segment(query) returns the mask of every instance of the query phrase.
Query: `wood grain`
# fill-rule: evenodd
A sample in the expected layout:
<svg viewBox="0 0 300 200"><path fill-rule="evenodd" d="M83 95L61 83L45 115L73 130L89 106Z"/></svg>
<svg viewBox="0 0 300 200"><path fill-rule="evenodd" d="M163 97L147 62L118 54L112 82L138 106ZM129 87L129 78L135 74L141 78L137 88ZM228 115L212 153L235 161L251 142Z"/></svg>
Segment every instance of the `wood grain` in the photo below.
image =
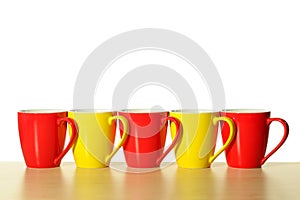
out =
<svg viewBox="0 0 300 200"><path fill-rule="evenodd" d="M207 169L188 169L178 168L176 164L171 164L161 169L146 173L132 173L119 171L111 168L97 169L84 169L76 168L75 163L63 163L60 168L46 169L29 169L22 163L4 162L0 162L0 199L23 199L27 200L42 199L72 199L76 200L87 199L127 199L129 200L142 199L208 199L212 200L219 199L300 199L300 163L268 163L259 169L242 169L230 168L224 163L214 163L212 167ZM115 168L119 163L114 163Z"/></svg>

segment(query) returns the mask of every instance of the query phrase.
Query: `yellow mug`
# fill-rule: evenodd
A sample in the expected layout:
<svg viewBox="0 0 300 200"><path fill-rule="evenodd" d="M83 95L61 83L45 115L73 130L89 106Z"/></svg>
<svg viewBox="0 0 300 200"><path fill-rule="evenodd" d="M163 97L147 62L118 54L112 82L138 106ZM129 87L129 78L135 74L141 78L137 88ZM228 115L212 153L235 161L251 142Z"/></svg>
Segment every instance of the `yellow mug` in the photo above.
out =
<svg viewBox="0 0 300 200"><path fill-rule="evenodd" d="M176 161L179 167L186 168L208 168L212 163L230 144L233 140L235 133L235 125L233 121L229 118L225 117L221 117L219 112L212 111L198 110L176 110L170 112L170 116L174 117L180 120L182 124L183 131L182 136L176 146L175 151ZM214 154L215 150L217 135L218 131L219 121L224 121L229 124L230 130L230 134L227 140L223 146ZM171 135L173 139L176 133L176 129L174 125L171 124Z"/></svg>
<svg viewBox="0 0 300 200"><path fill-rule="evenodd" d="M116 116L114 112L110 111L98 110L88 110L81 109L69 111L68 116L76 121L78 130L78 138L73 147L73 154L75 162L77 167L84 168L101 168L109 166L110 160L120 148L126 140L128 131L128 124L126 118L120 116ZM125 133L122 137L120 141L114 149L114 144L116 132L116 120L120 120L124 127Z"/></svg>

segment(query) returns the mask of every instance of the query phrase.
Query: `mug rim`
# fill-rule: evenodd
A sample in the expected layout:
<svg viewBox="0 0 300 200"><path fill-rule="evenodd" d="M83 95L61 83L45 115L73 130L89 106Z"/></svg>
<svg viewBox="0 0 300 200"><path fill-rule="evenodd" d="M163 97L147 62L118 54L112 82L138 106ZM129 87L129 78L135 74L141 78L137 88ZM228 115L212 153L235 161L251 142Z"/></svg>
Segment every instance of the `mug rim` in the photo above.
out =
<svg viewBox="0 0 300 200"><path fill-rule="evenodd" d="M67 110L59 109L25 109L23 110L19 110L18 113L29 114L48 114L63 113L68 112Z"/></svg>
<svg viewBox="0 0 300 200"><path fill-rule="evenodd" d="M220 113L220 111L209 109L177 109L175 110L171 110L170 113L177 113L192 114L207 113Z"/></svg>
<svg viewBox="0 0 300 200"><path fill-rule="evenodd" d="M229 113L244 114L262 113L267 113L271 112L271 111L264 109L257 109L245 108L241 108L239 109L224 109L220 112L225 113Z"/></svg>
<svg viewBox="0 0 300 200"><path fill-rule="evenodd" d="M136 108L132 109L123 109L116 111L119 113L125 113L140 114L155 113L166 113L166 112L168 113L169 111L162 109L158 109L142 108Z"/></svg>
<svg viewBox="0 0 300 200"><path fill-rule="evenodd" d="M116 111L109 109L93 109L86 108L82 109L73 109L68 111L68 112L77 113L112 113L116 112Z"/></svg>

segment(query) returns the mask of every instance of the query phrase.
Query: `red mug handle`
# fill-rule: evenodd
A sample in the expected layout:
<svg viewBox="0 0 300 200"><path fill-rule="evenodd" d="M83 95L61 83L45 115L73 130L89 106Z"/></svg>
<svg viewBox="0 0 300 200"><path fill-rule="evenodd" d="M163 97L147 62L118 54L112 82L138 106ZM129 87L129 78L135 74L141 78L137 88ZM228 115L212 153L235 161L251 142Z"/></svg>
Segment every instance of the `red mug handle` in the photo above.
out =
<svg viewBox="0 0 300 200"><path fill-rule="evenodd" d="M173 140L171 144L165 152L158 158L156 162L158 166L159 164L160 166L160 164L167 154L172 150L179 140L180 136L181 138L182 132L182 127L181 123L177 118L171 117L166 117L165 119L170 121L174 123L176 127L176 135Z"/></svg>
<svg viewBox="0 0 300 200"><path fill-rule="evenodd" d="M283 125L284 129L284 133L282 138L278 145L268 154L263 158L262 159L260 164L263 165L269 157L273 155L283 144L286 140L288 136L289 132L289 128L288 123L284 120L280 118L268 118L267 121L267 125L270 126L270 124L274 121L280 122Z"/></svg>
<svg viewBox="0 0 300 200"><path fill-rule="evenodd" d="M57 165L61 162L62 159L71 148L75 142L78 136L78 133L77 124L73 119L66 117L62 118L57 119L57 125L60 125L60 123L64 122L64 121L70 124L72 130L72 134L70 138L69 142L65 149L62 151L58 157L54 159L54 164Z"/></svg>

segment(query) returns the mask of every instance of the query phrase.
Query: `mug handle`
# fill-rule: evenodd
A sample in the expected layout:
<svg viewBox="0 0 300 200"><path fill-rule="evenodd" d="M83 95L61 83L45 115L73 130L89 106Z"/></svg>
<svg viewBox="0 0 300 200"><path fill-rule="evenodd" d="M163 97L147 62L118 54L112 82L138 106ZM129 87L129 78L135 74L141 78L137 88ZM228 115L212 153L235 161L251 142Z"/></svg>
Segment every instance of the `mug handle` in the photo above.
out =
<svg viewBox="0 0 300 200"><path fill-rule="evenodd" d="M284 120L280 118L268 118L267 121L267 125L270 126L270 124L274 121L280 122L283 125L284 129L284 133L282 138L278 145L268 154L263 158L262 159L260 163L262 166L266 161L266 160L276 152L283 144L286 140L288 136L289 132L289 128L288 123Z"/></svg>
<svg viewBox="0 0 300 200"><path fill-rule="evenodd" d="M122 116L113 116L108 119L109 126L110 125L111 125L114 120L120 120L123 125L124 129L124 131L122 137L120 141L117 145L115 149L105 158L105 164L108 165L108 164L112 158L117 152L119 150L126 140L128 136L128 123L126 118Z"/></svg>
<svg viewBox="0 0 300 200"><path fill-rule="evenodd" d="M176 127L176 135L173 140L173 141L166 151L157 159L156 164L159 165L160 165L162 161L168 153L172 150L179 140L180 136L181 138L182 132L182 125L180 121L176 118L172 117L166 117L165 119L170 121L174 123Z"/></svg>
<svg viewBox="0 0 300 200"><path fill-rule="evenodd" d="M224 121L228 124L230 129L229 134L229 136L227 140L223 146L212 156L209 159L209 164L211 164L226 148L230 145L234 138L236 132L236 128L235 124L232 119L231 119L227 117L215 117L213 120L213 125L218 125L216 124L220 121Z"/></svg>
<svg viewBox="0 0 300 200"><path fill-rule="evenodd" d="M70 124L72 130L72 134L70 138L69 142L65 149L62 151L58 157L54 159L54 164L57 165L61 162L62 159L65 155L68 152L75 142L78 136L78 132L77 123L73 119L66 117L62 118L57 119L57 125L59 125L63 122L66 122Z"/></svg>

